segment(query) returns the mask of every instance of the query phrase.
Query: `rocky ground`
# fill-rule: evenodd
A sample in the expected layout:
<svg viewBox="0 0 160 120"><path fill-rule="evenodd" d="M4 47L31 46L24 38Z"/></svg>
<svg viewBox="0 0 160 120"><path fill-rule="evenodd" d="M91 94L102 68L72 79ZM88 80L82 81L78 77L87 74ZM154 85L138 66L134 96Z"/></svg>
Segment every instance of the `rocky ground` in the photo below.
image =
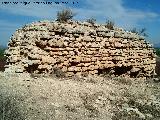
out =
<svg viewBox="0 0 160 120"><path fill-rule="evenodd" d="M112 78L106 75L102 75L98 77L94 76L81 77L76 76L72 78L58 78L54 75L50 76L39 76L35 74L30 75L28 74L7 74L0 71L0 112L0 120L160 120L160 82L152 80L148 80L132 79L128 78L126 79L118 77Z"/></svg>

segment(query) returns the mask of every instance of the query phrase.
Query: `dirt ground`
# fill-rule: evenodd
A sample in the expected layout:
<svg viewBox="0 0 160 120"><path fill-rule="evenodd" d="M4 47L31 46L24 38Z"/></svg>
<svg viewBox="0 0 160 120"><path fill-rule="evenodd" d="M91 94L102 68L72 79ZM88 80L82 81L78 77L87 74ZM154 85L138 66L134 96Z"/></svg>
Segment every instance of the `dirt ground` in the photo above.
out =
<svg viewBox="0 0 160 120"><path fill-rule="evenodd" d="M111 78L107 76L95 76L81 77L76 76L72 78L57 78L53 76L43 76L24 74L9 74L0 72L0 89L1 87L0 96L0 119L3 120L160 120L160 83L158 82L156 83L151 80L146 81L138 79L132 79L128 78L126 79L118 77L116 78Z"/></svg>

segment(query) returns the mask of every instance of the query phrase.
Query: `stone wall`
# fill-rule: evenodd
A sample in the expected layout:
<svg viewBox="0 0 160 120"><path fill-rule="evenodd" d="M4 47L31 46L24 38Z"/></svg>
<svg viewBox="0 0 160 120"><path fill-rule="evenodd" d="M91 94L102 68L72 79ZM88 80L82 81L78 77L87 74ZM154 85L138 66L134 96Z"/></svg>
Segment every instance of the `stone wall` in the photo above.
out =
<svg viewBox="0 0 160 120"><path fill-rule="evenodd" d="M144 40L144 37L131 32L127 32L122 29L114 27L114 30L109 30L105 25L91 24L86 22L70 21L67 23L61 23L54 21L53 22L47 21L40 21L27 25L20 29L18 29L12 37L8 45L8 50L6 50L7 61L8 65L6 65L6 72L18 72L41 73L47 73L52 74L54 68L60 68L68 76L72 76L75 74L82 74L86 73L93 74L100 74L106 72L115 75L127 75L131 77L149 77L155 74L155 70L156 62L154 50L150 44Z"/></svg>

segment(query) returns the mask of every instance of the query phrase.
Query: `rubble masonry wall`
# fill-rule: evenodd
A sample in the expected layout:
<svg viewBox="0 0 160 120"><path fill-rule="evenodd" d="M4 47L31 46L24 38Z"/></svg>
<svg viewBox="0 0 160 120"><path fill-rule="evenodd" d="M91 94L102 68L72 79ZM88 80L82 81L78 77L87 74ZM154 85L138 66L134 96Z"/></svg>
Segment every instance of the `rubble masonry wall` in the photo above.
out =
<svg viewBox="0 0 160 120"><path fill-rule="evenodd" d="M7 61L6 70L4 71L18 72L41 73L45 73L52 74L54 68L60 68L68 76L72 76L76 74L88 73L93 75L102 73L103 72L107 72L111 73L115 75L127 75L133 77L149 77L155 74L155 70L156 62L155 55L153 47L149 43L145 41L143 36L140 36L134 33L124 31L123 29L118 28L114 28L114 30L109 30L105 25L91 24L86 22L70 21L67 23L61 23L54 21L40 21L25 26L22 28L17 30L12 37L8 45L8 50L6 50Z"/></svg>

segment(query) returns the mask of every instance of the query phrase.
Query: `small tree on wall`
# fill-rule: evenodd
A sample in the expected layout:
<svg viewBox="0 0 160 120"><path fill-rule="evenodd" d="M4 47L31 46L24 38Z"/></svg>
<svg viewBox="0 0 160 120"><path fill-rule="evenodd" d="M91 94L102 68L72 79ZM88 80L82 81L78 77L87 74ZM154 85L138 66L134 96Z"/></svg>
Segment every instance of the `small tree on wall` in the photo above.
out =
<svg viewBox="0 0 160 120"><path fill-rule="evenodd" d="M63 9L62 11L58 11L57 14L57 21L62 22L66 22L71 19L75 16L75 12L74 14L73 11L70 9Z"/></svg>
<svg viewBox="0 0 160 120"><path fill-rule="evenodd" d="M110 20L106 20L106 25L105 25L108 29L113 30L115 25L115 23L114 22Z"/></svg>

